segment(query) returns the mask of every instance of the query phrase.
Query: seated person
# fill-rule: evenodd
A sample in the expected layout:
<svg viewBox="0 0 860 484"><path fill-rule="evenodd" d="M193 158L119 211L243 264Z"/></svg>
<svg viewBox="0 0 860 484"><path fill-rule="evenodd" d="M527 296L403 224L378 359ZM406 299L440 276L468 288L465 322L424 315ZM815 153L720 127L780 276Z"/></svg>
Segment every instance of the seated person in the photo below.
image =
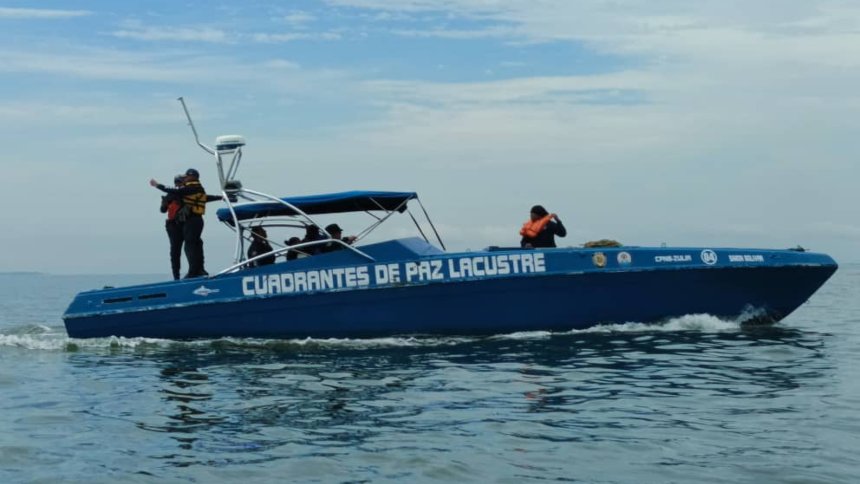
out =
<svg viewBox="0 0 860 484"><path fill-rule="evenodd" d="M267 239L267 234L265 230L262 226L256 226L251 229L252 237L252 242L248 250L248 259L274 251ZM275 262L275 255L271 253L271 255L263 257L249 263L249 267L257 267L272 264Z"/></svg>
<svg viewBox="0 0 860 484"><path fill-rule="evenodd" d="M326 239L326 237L321 233L319 228L315 225L307 225L306 228L306 233L303 239L301 239L301 243L316 241ZM320 245L314 245L302 249L303 252L309 255L313 255L320 252Z"/></svg>
<svg viewBox="0 0 860 484"><path fill-rule="evenodd" d="M308 254L302 250L295 249L297 250L289 250L286 254L286 260L288 261L295 260L299 258L303 258L308 256ZM303 241L297 237L292 237L284 242L286 246L292 246L298 244Z"/></svg>
<svg viewBox="0 0 860 484"><path fill-rule="evenodd" d="M329 224L325 229L331 236L334 239L340 240L351 245L358 237L352 236L343 237L343 230L336 224ZM321 252L331 252L343 249L346 247L342 244L330 242L321 247Z"/></svg>

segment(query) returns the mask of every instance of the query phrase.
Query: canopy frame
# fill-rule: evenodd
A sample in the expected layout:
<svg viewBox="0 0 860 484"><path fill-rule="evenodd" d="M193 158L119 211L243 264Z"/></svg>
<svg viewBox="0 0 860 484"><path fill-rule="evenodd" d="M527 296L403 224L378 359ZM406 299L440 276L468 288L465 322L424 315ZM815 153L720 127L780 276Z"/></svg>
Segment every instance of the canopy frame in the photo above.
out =
<svg viewBox="0 0 860 484"><path fill-rule="evenodd" d="M218 276L246 268L253 262L273 255L278 256L294 250L337 243L365 260L373 262L374 258L351 244L335 238L305 210L289 200L254 190L244 188L236 176L242 157L243 138L236 136L220 137L215 149L202 143L184 100L181 96L180 102L198 146L215 158L223 198L230 216L221 221L235 232L236 238L233 264L215 275ZM445 245L417 194L413 192L354 192L355 200L369 201L373 207L355 205L355 209L324 210L314 209L315 214L354 212L364 211L375 219L368 227L358 233L354 242L363 239L391 217L396 212L407 212L425 241L431 243L418 221L408 209L408 201L415 199L420 206L427 222L431 227L441 247L446 250ZM326 238L287 246L274 242L273 250L249 259L245 257L245 240L251 241L253 236L246 236L244 232L256 226L280 226L302 228L315 225ZM238 212L242 207L262 202L273 202L288 210L284 213L273 213L259 217L254 214L247 216ZM395 202L402 198L393 208L376 199L383 196L394 196ZM226 157L231 157L229 165L225 171L224 165ZM239 198L246 200L249 204L236 205ZM372 211L384 211L384 216L378 216ZM350 200L343 194L330 194L344 196L344 200ZM221 139L227 140L222 144Z"/></svg>

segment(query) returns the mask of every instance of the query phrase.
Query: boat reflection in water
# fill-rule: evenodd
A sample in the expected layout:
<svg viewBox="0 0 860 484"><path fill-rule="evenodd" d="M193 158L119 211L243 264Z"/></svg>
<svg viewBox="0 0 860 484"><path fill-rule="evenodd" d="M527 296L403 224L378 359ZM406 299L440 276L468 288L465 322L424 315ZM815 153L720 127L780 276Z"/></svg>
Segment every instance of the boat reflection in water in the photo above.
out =
<svg viewBox="0 0 860 484"><path fill-rule="evenodd" d="M834 370L826 335L771 326L723 328L714 318L693 317L704 330L663 330L655 325L627 332L608 329L584 333L330 341L280 341L224 340L138 347L124 363L86 352L73 355L73 362L91 378L112 380L115 385L89 403L92 413L113 417L127 412L126 398L137 398L133 417L139 431L128 435L135 440L151 439L156 458L180 467L255 464L280 460L313 464L317 458L334 458L352 472L383 456L391 456L376 463L392 473L408 457L423 451L451 465L451 442L461 451L476 436L494 436L480 439L488 454L515 456L508 446L512 440L533 452L546 452L547 461L562 467L570 455L557 445L567 442L592 443L617 442L653 450L655 459L664 458L667 445L679 452L719 452L719 448L699 448L686 432L693 428L700 442L764 452L772 451L773 437L761 429L779 429L810 404L808 392L827 381ZM780 440L785 449L801 444L802 433ZM427 470L429 463L419 463L407 469ZM130 375L126 382L119 385L118 375ZM480 462L480 452L469 461Z"/></svg>

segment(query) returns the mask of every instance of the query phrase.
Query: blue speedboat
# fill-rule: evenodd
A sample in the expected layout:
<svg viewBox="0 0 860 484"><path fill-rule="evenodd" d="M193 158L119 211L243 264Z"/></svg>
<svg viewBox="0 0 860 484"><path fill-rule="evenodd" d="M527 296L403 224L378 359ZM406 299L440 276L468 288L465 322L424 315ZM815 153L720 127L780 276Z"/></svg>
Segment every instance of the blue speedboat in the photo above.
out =
<svg viewBox="0 0 860 484"><path fill-rule="evenodd" d="M235 263L213 276L120 288L109 288L79 293L63 316L70 337L83 338L115 336L181 339L233 337L276 338L330 337L362 337L415 334L492 334L522 331L579 329L602 323L655 322L689 314L705 313L724 318L779 321L805 302L837 269L837 263L828 255L801 251L698 247L628 247L530 249L493 247L478 251L448 253L422 206L425 231L409 210L412 204L421 205L416 193L358 191L301 197L278 198L244 188L235 177L245 140L238 136L221 136L214 149L196 142L215 157L226 207L217 211L217 218L236 233ZM285 246L271 239L272 251L247 260L243 255L255 226L301 229L318 225L315 215L365 211L373 216L373 222L353 243L333 238L321 228L323 239ZM365 235L396 214L410 214L421 236L362 245ZM335 245L342 249L283 261L286 254L302 255ZM259 266L255 263L275 255L277 263ZM437 246L425 235L432 230Z"/></svg>

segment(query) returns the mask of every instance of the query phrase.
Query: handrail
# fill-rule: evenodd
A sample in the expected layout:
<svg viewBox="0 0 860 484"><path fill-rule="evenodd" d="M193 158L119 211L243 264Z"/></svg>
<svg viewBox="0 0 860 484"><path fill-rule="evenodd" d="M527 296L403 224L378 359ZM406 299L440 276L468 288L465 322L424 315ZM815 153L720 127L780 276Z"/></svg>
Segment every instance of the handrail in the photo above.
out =
<svg viewBox="0 0 860 484"><path fill-rule="evenodd" d="M351 246L345 242L339 239L319 239L321 240L305 242L285 247L261 254L233 265L221 271L212 277L216 277L228 273L234 272L238 269L243 268L252 262L273 255L276 257L289 251L311 246L327 244L333 242L338 243L350 249L372 262L377 261L373 257Z"/></svg>
<svg viewBox="0 0 860 484"><path fill-rule="evenodd" d="M321 225L299 208L288 202L282 199L260 192L243 188L241 191L255 195L275 201L284 205L302 216L315 226L329 238L324 240L343 242L333 238L329 232L324 229ZM376 260L348 244L343 244L349 249L371 260ZM233 217L234 221L237 225L241 223L237 218L234 212Z"/></svg>
<svg viewBox="0 0 860 484"><path fill-rule="evenodd" d="M274 201L281 204L294 211L308 220L311 224L316 226L327 235L330 237L330 234L322 228L320 224L313 219L303 211L296 207L292 204L280 198L274 197L274 196L248 189L242 188L241 191ZM233 213L233 218L235 223L239 224L240 222Z"/></svg>
<svg viewBox="0 0 860 484"><path fill-rule="evenodd" d="M246 226L250 227L250 223L245 220L245 225L238 218L232 204L228 199L228 206L230 210L233 223L232 227L237 232L236 246L236 250L234 258L234 266L242 264L248 261L243 259L243 247L242 242L241 227ZM301 210L289 203L279 198L260 192L248 189L242 188L236 192L237 194L246 193L277 202L282 204L302 215L313 224L319 227L317 223Z"/></svg>
<svg viewBox="0 0 860 484"><path fill-rule="evenodd" d="M242 252L241 235L241 231L234 228L237 234L236 246L235 247L234 261L239 260L241 257ZM234 220L237 218L235 212L233 205L229 198L227 193L222 189L221 195L223 200L227 202L228 209L231 213Z"/></svg>
<svg viewBox="0 0 860 484"><path fill-rule="evenodd" d="M215 156L221 188L221 195L226 203L231 216L231 221L226 223L236 232L236 241L233 265L216 274L216 276L231 272L264 257L277 256L286 252L305 247L334 243L339 244L366 259L375 262L374 258L340 239L336 239L319 223L298 207L282 199L258 191L242 188L240 183L231 183L229 196L226 189L228 182L233 182L242 159L241 145L237 145L236 149L217 150L202 143L184 99L181 95L177 99L181 104L197 145L210 154ZM276 202L288 208L307 222L304 226L313 225L328 238L283 247L248 259L244 259L244 241L243 230L252 227L252 223L258 220L255 216L252 220L239 221L233 201L238 197L251 201L255 197ZM360 232L351 242L361 239L370 233L408 203L412 198L406 198L394 209L379 217L367 210L377 221ZM446 248L417 195L412 197L417 200L443 249ZM222 156L233 152L233 158L225 176ZM410 211L410 216L421 234L429 244L428 239ZM371 197L371 201L379 208L385 210L379 202Z"/></svg>

